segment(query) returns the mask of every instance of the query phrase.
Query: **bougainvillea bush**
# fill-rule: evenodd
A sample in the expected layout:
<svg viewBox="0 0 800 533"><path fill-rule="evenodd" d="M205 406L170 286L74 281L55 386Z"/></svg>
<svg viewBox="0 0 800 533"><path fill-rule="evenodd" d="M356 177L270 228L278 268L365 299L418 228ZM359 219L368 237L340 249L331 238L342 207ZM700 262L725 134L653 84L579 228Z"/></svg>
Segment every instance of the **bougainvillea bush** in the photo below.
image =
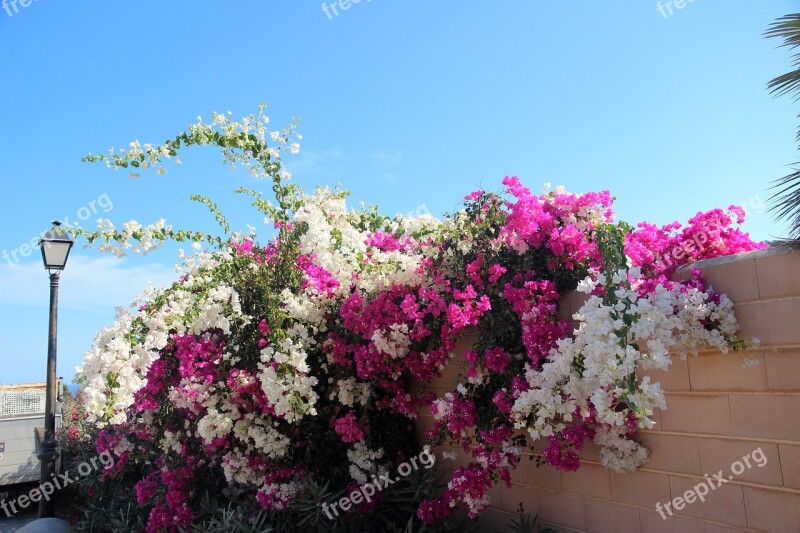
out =
<svg viewBox="0 0 800 533"><path fill-rule="evenodd" d="M266 512L272 521L312 530L370 523L373 530L440 524L459 506L473 519L489 504L488 490L496 483L507 482L525 450L558 469L576 470L585 440L599 444L604 466L625 473L647 462L647 450L635 440L637 429L653 427L652 413L665 405L659 384L637 376L637 369L668 369L671 356L685 356L703 348L742 348L731 301L705 284L697 270L688 282L669 281L674 268L687 262L761 248L738 229L745 216L738 207L697 214L687 226L615 223L610 192L573 194L559 188L534 194L515 177L505 177L500 194L479 190L466 195L462 210L441 219L381 216L376 209L348 209L345 192L324 188L307 195L289 182L280 157L299 150L293 124L283 131L269 132L263 110L238 122L219 114L159 146L132 144L129 150L86 156L116 169L158 169L190 144L221 147L224 160L271 182L275 200L242 189L266 218L265 236L231 234L224 216L208 198L196 197L209 206L224 230L223 237L173 229L163 221L147 227L129 221L120 231L104 219L95 232L73 227L73 231L115 253L147 252L170 240L211 244L186 258L178 280L169 287L147 291L130 311L121 311L114 325L99 334L79 373L89 421L98 427L97 452L112 450L119 459L103 475L102 483L132 486L135 511L148 531L176 531L209 517L209 501L222 502L249 520ZM407 479L331 520L320 512L322 503L390 472L421 449L414 438L413 420L426 408L436 420L429 436L433 444L458 444L472 459L440 487ZM438 376L453 357L456 341L468 332L477 340L464 356L468 365L455 389L439 398L418 387ZM560 297L575 289L588 293L586 303L574 316L578 327L557 318Z"/></svg>

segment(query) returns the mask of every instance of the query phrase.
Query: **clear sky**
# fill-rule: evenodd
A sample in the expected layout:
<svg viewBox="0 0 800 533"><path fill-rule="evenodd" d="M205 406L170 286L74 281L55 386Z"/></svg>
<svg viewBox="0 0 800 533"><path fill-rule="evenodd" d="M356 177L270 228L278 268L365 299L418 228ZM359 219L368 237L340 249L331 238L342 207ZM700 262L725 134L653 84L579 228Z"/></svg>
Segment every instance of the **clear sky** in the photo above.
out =
<svg viewBox="0 0 800 533"><path fill-rule="evenodd" d="M760 36L771 21L800 7L793 1L699 0L658 9L653 1L600 2L363 0L344 9L311 1L104 1L6 0L0 13L0 251L8 253L0 263L0 384L43 381L46 365L48 282L38 251L22 247L56 218L109 218L119 225L132 217L145 224L164 216L173 226L214 231L213 218L187 198L197 192L218 201L236 229L261 224L261 217L231 190L244 185L269 192L268 184L255 183L245 172L225 169L213 151L192 150L166 175L144 174L139 180L79 161L84 154L127 145L130 140L159 143L214 111L246 115L266 100L275 127L298 115L304 138L300 154L286 163L303 187L341 183L353 192L353 200L380 204L387 213L454 211L462 197L478 185L497 190L503 175L517 175L535 191L546 181L577 192L608 189L616 195L618 216L632 223L684 221L700 210L740 203L751 215L745 226L756 239L767 239L783 231L764 210L770 181L782 176L795 157L796 106L789 98L771 99L764 86L769 79L790 69L789 52ZM60 283L59 374L69 379L97 330L113 321L115 305L125 305L151 281L159 285L172 279L176 247L121 260L75 246Z"/></svg>

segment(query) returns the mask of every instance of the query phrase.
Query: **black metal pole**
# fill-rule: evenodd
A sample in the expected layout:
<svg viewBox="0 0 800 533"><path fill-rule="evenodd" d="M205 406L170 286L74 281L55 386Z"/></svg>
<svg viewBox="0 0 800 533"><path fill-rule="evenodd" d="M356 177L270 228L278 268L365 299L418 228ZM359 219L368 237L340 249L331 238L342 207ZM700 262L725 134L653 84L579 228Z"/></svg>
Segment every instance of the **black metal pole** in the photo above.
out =
<svg viewBox="0 0 800 533"><path fill-rule="evenodd" d="M50 305L46 395L45 418L45 433L41 452L38 456L41 462L41 478L40 483L51 482L55 475L55 463L58 456L57 443L55 436L55 401L58 396L56 374L57 340L57 316L59 272L52 272L50 276ZM54 517L54 502L49 494L47 498L41 497L39 504L38 518Z"/></svg>

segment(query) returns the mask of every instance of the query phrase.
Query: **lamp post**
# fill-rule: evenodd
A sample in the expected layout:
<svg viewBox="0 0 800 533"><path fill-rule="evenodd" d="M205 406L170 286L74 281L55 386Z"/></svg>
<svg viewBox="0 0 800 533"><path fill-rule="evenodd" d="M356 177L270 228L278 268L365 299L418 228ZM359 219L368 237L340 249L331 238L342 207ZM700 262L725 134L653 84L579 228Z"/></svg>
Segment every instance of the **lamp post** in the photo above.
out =
<svg viewBox="0 0 800 533"><path fill-rule="evenodd" d="M45 433L41 448L41 452L38 456L41 462L41 484L50 481L55 477L55 463L59 454L55 437L55 402L58 397L56 373L57 339L57 317L58 289L60 273L65 267L70 250L74 243L60 226L60 221L53 221L53 228L46 233L39 243L45 268L49 272L50 282L49 330L48 343L45 419ZM39 502L38 518L54 517L54 502L49 499L41 498Z"/></svg>

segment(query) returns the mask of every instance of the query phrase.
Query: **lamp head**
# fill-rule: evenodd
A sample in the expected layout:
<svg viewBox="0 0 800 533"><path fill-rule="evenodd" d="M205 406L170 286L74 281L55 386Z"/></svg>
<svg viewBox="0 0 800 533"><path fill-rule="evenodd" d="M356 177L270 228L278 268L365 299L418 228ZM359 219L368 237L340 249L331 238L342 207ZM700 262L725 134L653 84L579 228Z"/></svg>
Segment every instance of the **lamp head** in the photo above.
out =
<svg viewBox="0 0 800 533"><path fill-rule="evenodd" d="M52 228L45 233L44 237L40 239L39 244L41 249L44 266L49 272L64 270L69 253L74 242L61 226L61 222L54 220Z"/></svg>

